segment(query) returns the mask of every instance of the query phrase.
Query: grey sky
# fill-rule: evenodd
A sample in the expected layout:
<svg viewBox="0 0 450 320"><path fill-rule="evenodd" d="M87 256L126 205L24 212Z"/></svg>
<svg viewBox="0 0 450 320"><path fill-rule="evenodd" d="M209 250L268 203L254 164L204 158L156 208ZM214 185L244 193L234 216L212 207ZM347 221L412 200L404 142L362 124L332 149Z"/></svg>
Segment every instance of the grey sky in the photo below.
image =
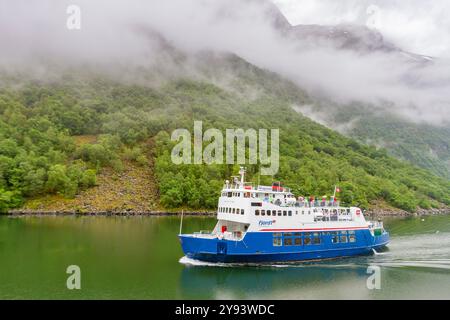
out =
<svg viewBox="0 0 450 320"><path fill-rule="evenodd" d="M387 38L409 51L432 56L450 56L450 1L446 0L328 0L274 0L292 24L320 24L333 25L341 23L376 24L377 28Z"/></svg>

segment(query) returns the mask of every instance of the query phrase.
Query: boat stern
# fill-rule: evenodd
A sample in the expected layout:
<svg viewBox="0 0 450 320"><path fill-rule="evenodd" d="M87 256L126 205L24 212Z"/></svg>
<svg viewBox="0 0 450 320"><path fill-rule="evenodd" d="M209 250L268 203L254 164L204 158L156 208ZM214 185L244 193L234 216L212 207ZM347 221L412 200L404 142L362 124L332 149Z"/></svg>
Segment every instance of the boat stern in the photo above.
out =
<svg viewBox="0 0 450 320"><path fill-rule="evenodd" d="M217 243L219 242L216 237L208 236L201 236L194 234L179 234L178 237L183 251L186 256L190 258L197 259L201 256L206 255L217 254L218 247Z"/></svg>

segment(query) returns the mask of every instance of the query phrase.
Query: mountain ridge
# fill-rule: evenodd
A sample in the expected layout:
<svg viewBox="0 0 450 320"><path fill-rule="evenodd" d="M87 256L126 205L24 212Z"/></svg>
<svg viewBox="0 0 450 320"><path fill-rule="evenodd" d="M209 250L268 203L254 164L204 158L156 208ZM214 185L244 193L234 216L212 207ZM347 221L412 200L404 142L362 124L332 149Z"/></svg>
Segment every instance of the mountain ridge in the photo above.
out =
<svg viewBox="0 0 450 320"><path fill-rule="evenodd" d="M1 88L0 93L0 159L0 186L3 202L12 207L20 206L19 197L34 198L39 195L56 194L70 198L95 186L92 173L98 174L109 168L117 172L125 172L127 160L137 164L150 160L154 161L154 175L157 185L158 202L161 208L214 208L224 179L235 173L236 166L206 166L174 165L170 159L170 151L174 144L170 140L170 132L177 128L191 128L194 120L202 120L205 128L280 128L280 172L273 178L282 180L298 194L319 196L329 193L335 183L342 188L341 200L347 204L370 208L375 201L384 200L392 206L413 212L422 208L442 207L449 204L450 183L421 169L406 164L387 156L384 150L368 147L317 124L292 110L292 104L310 103L310 98L293 83L230 54L212 54L210 69L198 71L204 77L168 79L165 84L154 87L123 83L102 78L80 79L74 77L59 83L31 83L18 87ZM81 145L75 143L73 135L97 135L97 139L88 139ZM223 80L227 74L227 81L218 86L209 80L208 71ZM249 179L257 179L258 166L249 165ZM142 145L149 137L155 140L154 147ZM270 177L260 177L262 183L270 183ZM145 156L151 150L152 157Z"/></svg>

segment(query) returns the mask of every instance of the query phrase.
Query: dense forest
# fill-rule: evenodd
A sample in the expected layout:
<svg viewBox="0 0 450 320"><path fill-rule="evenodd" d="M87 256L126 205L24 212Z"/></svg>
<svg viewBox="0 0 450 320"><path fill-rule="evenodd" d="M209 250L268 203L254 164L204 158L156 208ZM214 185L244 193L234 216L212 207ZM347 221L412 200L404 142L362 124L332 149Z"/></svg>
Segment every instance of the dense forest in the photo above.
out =
<svg viewBox="0 0 450 320"><path fill-rule="evenodd" d="M0 89L0 211L21 206L26 199L47 194L60 194L70 199L82 190L96 185L96 176L103 168L108 167L120 172L129 160L145 167L150 152L157 182L160 202L163 207L214 208L224 180L238 171L238 165L174 165L169 154L175 142L170 141L170 133L177 128L192 129L194 120L202 120L204 129L215 128L225 131L226 128L278 128L280 132L280 169L276 177L259 176L259 165L247 165L249 181L265 183L281 180L298 195L330 195L337 184L342 191L338 196L342 202L367 208L375 201L383 201L394 207L410 211L450 204L450 182L427 171L392 158L385 150L364 145L312 121L293 110L292 104L308 103L308 98L292 84L264 71L231 57L227 61L227 72L234 76L226 86L202 79L173 79L157 86L151 86L119 83L106 77L67 77L53 83L28 82L20 85L5 84ZM92 141L80 143L81 138L88 135L97 137ZM146 150L150 144L154 150Z"/></svg>

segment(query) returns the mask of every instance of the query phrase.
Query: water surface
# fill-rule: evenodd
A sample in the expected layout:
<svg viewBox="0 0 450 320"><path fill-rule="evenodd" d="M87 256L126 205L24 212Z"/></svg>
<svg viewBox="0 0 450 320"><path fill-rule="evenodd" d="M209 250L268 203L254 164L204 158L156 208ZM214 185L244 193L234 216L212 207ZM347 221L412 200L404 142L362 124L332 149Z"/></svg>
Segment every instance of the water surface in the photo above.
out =
<svg viewBox="0 0 450 320"><path fill-rule="evenodd" d="M390 219L385 221L386 228L391 232L392 240L387 251L370 256L337 259L318 262L256 266L230 266L196 263L184 258L176 235L179 230L179 217L0 217L0 299L230 299L400 299L404 298L421 299L450 299L450 216L431 216L422 218ZM184 217L183 232L212 229L216 218L198 217ZM66 268L70 265L78 265L81 269L81 290L67 290L66 285ZM374 265L380 267L381 289L369 290L366 284L368 276L367 267Z"/></svg>

